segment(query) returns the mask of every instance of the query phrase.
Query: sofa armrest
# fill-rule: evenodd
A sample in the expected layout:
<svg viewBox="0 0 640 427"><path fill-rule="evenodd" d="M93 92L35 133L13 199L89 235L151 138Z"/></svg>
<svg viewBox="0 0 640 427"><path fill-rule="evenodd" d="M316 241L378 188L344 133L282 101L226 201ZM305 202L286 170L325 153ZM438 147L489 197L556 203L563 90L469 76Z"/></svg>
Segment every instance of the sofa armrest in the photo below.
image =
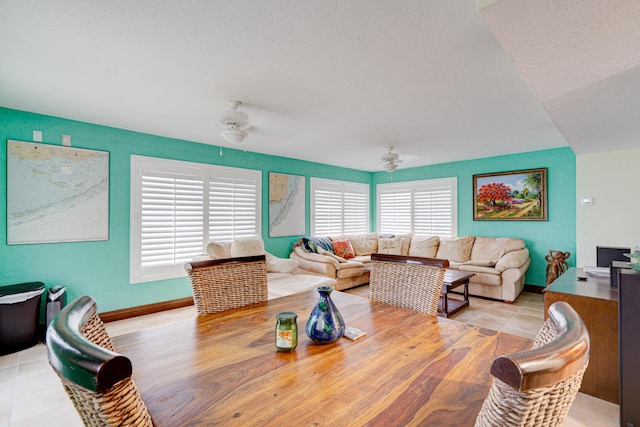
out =
<svg viewBox="0 0 640 427"><path fill-rule="evenodd" d="M294 253L299 257L307 261L316 262L326 264L331 264L336 270L340 269L340 263L335 259L329 256L316 253L307 252L303 249L298 246L294 248Z"/></svg>
<svg viewBox="0 0 640 427"><path fill-rule="evenodd" d="M495 269L502 272L510 268L519 268L526 264L529 260L529 252L527 248L523 248L518 250L509 252L504 255L496 264Z"/></svg>

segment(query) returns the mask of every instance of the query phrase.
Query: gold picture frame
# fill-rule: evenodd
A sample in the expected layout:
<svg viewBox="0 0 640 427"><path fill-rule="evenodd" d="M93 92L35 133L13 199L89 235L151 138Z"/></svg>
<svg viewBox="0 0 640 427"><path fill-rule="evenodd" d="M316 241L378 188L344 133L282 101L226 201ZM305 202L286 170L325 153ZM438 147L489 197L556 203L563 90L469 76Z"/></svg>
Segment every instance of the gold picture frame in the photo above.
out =
<svg viewBox="0 0 640 427"><path fill-rule="evenodd" d="M546 221L548 216L547 195L547 169L543 168L473 175L473 189L474 193L473 208L473 221L487 220L496 221Z"/></svg>

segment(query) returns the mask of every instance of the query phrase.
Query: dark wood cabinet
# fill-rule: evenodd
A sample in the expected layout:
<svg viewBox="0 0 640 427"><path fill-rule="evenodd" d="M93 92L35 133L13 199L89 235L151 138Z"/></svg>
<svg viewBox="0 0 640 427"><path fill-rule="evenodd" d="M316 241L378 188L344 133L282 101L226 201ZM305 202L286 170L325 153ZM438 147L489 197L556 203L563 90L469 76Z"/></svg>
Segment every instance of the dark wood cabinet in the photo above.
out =
<svg viewBox="0 0 640 427"><path fill-rule="evenodd" d="M632 270L621 270L619 277L619 343L620 365L620 426L625 427L633 426L640 427L640 369L639 362L640 358L640 274Z"/></svg>
<svg viewBox="0 0 640 427"><path fill-rule="evenodd" d="M570 304L578 313L585 323L590 335L590 362L583 379L580 391L617 404L619 403L619 365L618 342L618 287L611 286L608 278L604 279L589 277L585 280L577 280L584 275L581 269L570 268L545 289L545 318L550 305L557 301L564 301ZM635 426L640 427L640 423Z"/></svg>

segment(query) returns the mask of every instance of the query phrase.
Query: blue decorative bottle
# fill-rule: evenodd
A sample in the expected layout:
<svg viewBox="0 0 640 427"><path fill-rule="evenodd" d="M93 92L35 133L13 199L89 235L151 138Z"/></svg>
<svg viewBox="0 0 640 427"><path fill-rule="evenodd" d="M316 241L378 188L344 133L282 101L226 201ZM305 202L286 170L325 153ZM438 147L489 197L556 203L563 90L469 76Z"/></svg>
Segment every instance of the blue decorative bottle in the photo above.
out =
<svg viewBox="0 0 640 427"><path fill-rule="evenodd" d="M320 295L319 301L313 309L306 324L305 332L312 340L318 344L326 344L334 342L341 338L344 334L345 324L343 318L331 299L330 294L334 289L329 286L316 288Z"/></svg>

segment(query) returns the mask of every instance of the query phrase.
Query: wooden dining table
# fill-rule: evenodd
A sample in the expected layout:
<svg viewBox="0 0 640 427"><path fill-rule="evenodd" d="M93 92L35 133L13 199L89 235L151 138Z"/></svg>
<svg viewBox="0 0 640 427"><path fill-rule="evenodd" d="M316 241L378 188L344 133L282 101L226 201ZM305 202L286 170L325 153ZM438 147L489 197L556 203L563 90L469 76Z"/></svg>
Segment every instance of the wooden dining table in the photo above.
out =
<svg viewBox="0 0 640 427"><path fill-rule="evenodd" d="M304 332L305 323L318 298L318 292L312 290L253 305L113 337L116 350L132 359L133 378L157 426L201 426L220 425L263 426L328 426L473 425L491 385L490 365L497 356L529 349L531 340L405 309L334 290L331 297L347 324L366 331L366 336L355 341L343 338L331 344L317 345ZM275 345L276 313L290 311L298 313L299 341L296 349L289 353L277 352Z"/></svg>

